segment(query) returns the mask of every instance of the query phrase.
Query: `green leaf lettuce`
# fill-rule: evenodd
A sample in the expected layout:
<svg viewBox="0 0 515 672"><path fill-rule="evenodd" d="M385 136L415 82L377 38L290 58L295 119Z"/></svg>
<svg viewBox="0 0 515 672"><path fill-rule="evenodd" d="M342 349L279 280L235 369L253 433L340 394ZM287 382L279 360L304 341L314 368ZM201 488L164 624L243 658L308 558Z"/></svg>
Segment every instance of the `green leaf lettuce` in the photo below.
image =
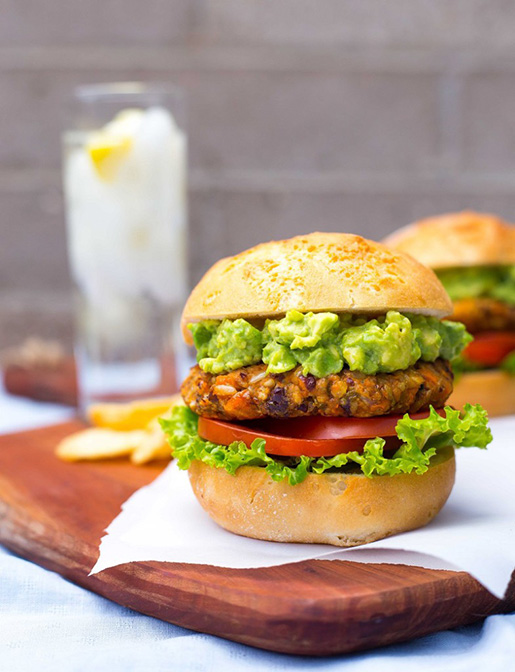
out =
<svg viewBox="0 0 515 672"><path fill-rule="evenodd" d="M160 420L180 469L188 469L194 460L199 460L212 467L223 468L233 475L240 466L252 466L264 468L274 481L287 480L291 486L302 482L309 473L321 474L329 470L361 471L365 476L406 474L414 471L418 474L423 474L428 470L431 458L446 447L472 447L485 448L492 439L491 432L487 425L488 418L485 410L478 405L474 406L467 404L461 412L450 407L445 407L445 417L440 416L432 407L427 418L415 420L406 415L397 423L396 431L403 444L390 458L383 454L385 441L378 437L367 440L362 454L354 451L330 457L304 457L274 458L265 452L266 441L257 437L248 448L242 441L236 441L227 446L220 445L201 439L197 433L198 416L185 406L174 407L170 418Z"/></svg>

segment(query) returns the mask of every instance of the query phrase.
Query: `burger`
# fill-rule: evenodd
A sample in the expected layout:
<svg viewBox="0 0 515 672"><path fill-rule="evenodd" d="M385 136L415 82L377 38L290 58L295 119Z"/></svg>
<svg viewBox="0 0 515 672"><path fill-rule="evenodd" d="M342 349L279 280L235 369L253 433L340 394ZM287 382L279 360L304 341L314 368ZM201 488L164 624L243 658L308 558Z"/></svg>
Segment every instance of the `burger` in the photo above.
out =
<svg viewBox="0 0 515 672"><path fill-rule="evenodd" d="M409 256L352 234L315 233L286 240L266 243L214 264L188 298L182 317L184 338L196 348L197 362L180 388L186 406L174 408L171 418L161 421L180 469L188 469L191 485L200 504L219 525L237 534L265 540L354 546L425 525L439 512L451 492L455 476L454 449L459 446L485 447L491 439L485 410L468 405L461 411L444 406L454 384L450 363L471 339L462 324L439 319L452 311L452 304L434 273Z"/></svg>
<svg viewBox="0 0 515 672"><path fill-rule="evenodd" d="M452 319L464 323L474 339L453 362L456 379L455 391L449 401L457 407L467 402L482 404L492 416L515 413L515 228L493 215L473 212L460 212L425 219L395 232L382 242L408 254L434 269L454 303Z"/></svg>

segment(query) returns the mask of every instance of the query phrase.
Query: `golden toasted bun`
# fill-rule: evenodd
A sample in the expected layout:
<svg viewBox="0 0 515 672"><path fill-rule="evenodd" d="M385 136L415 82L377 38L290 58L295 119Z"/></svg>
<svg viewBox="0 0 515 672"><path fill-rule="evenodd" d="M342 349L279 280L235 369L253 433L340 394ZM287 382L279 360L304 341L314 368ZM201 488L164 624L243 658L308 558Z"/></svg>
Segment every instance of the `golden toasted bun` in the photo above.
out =
<svg viewBox="0 0 515 672"><path fill-rule="evenodd" d="M515 263L515 227L494 215L469 211L446 214L421 220L396 231L383 240L383 243L395 249L409 254L428 266L435 269L464 266L508 264Z"/></svg>
<svg viewBox="0 0 515 672"><path fill-rule="evenodd" d="M183 312L181 324L185 340L191 344L191 335L187 329L189 323L209 319L236 318L258 318L280 316L292 309L308 312L382 313L390 309L440 317L450 314L452 307L448 296L434 273L410 257L353 234L333 233L313 233L286 240L264 243L232 257L221 259L206 273L190 295Z"/></svg>
<svg viewBox="0 0 515 672"><path fill-rule="evenodd" d="M262 467L240 467L234 476L221 468L211 467L200 461L193 462L189 470L190 482L201 505L218 524L229 531L245 536L272 541L328 544L347 547L366 543L425 525L436 516L446 502L454 484L455 474L454 449L448 448L435 457L431 467L424 475L408 474L368 477L361 474L328 473L319 475L311 474L300 484L291 487L286 481L274 482Z"/></svg>
<svg viewBox="0 0 515 672"><path fill-rule="evenodd" d="M491 370L478 372L465 373L455 382L454 391L446 403L461 409L465 403L480 404L486 409L490 417L513 414L515 413L515 376L510 376L506 372L498 370Z"/></svg>

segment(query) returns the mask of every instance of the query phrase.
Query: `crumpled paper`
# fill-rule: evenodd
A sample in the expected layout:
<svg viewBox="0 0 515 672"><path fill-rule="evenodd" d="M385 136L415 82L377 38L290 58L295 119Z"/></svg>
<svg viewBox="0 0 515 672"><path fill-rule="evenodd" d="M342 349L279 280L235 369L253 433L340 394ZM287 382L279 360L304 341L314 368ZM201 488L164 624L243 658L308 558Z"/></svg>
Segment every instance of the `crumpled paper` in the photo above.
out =
<svg viewBox="0 0 515 672"><path fill-rule="evenodd" d="M154 482L134 493L122 506L122 511L108 527L100 545L100 557L90 573L96 573L113 566L134 561L158 561L203 564L235 568L251 568L272 566L311 559L348 560L363 562L403 564L468 572L499 598L503 596L515 566L515 416L491 421L494 440L487 450L469 448L457 450L457 474L455 487L442 512L426 527L381 540L356 548L342 549L326 545L277 543L246 538L227 532L214 523L198 503L190 487L187 472L180 472L173 461Z"/></svg>

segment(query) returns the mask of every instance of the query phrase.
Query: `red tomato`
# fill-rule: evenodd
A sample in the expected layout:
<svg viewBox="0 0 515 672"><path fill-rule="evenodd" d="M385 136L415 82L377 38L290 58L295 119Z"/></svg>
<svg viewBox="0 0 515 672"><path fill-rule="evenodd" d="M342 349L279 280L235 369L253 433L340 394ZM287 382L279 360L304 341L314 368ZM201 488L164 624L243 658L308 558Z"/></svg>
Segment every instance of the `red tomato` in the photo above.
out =
<svg viewBox="0 0 515 672"><path fill-rule="evenodd" d="M266 419L245 424L237 424L201 417L199 418L198 433L201 438L222 445L228 445L234 441L241 441L249 447L256 438L266 439L266 452L273 455L290 456L304 455L314 457L329 456L352 451L362 452L364 444L368 439L379 436L386 439L386 450L396 450L401 443L396 434L395 427L402 415L390 415L367 418L333 418L318 416L281 420L275 419ZM428 417L427 412L409 414L413 420Z"/></svg>
<svg viewBox="0 0 515 672"><path fill-rule="evenodd" d="M511 351L515 350L515 332L486 332L475 335L474 340L468 345L464 351L464 356L470 361L485 366L496 367Z"/></svg>

